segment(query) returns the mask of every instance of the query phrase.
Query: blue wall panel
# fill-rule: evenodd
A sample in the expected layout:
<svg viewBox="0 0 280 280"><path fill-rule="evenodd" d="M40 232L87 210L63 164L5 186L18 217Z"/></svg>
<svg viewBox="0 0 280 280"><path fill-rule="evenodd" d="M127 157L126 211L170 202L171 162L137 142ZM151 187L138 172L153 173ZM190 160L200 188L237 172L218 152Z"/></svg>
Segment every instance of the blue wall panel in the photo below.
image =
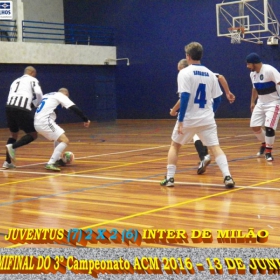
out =
<svg viewBox="0 0 280 280"><path fill-rule="evenodd" d="M116 118L115 97L115 76L114 69L103 66L90 66L68 65L33 65L37 71L37 78L40 82L44 94L45 93L56 91L62 87L67 87L70 93L70 97L74 103L81 108L86 115L92 120L96 120L100 121L107 120L113 120ZM13 81L15 79L23 75L23 70L28 65L1 64L0 69L1 80L0 87L0 100L3 110L0 110L0 127L6 127L6 120L4 112L5 104L7 100L10 85ZM81 122L82 120L72 112L69 110L63 109L59 112L57 121L61 123ZM106 106L101 109L98 101L104 99L104 95L108 96L108 94L113 101L114 105ZM100 80L106 80L106 87L102 87L98 86Z"/></svg>

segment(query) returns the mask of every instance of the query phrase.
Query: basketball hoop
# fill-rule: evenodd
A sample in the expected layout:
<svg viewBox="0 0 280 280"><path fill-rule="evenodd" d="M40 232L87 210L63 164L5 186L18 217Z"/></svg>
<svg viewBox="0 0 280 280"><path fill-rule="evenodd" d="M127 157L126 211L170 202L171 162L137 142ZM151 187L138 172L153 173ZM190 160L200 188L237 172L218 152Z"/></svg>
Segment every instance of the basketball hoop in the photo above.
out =
<svg viewBox="0 0 280 280"><path fill-rule="evenodd" d="M245 29L244 27L230 27L229 29L228 27L229 34L230 32L231 39L231 43L234 44L240 44L241 42L241 35L244 39L244 35Z"/></svg>

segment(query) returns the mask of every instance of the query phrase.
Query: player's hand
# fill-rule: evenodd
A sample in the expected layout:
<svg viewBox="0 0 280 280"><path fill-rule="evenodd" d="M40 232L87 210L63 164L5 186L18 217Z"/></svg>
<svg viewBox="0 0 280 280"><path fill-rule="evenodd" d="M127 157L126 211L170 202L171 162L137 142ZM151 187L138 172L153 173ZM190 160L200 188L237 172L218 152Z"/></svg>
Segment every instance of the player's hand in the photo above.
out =
<svg viewBox="0 0 280 280"><path fill-rule="evenodd" d="M177 116L178 114L178 112L173 110L173 108L171 108L170 111L170 115L173 116Z"/></svg>
<svg viewBox="0 0 280 280"><path fill-rule="evenodd" d="M255 103L251 103L250 107L251 111L252 113L255 107Z"/></svg>
<svg viewBox="0 0 280 280"><path fill-rule="evenodd" d="M90 125L90 120L87 121L89 122L84 122L84 127L89 127Z"/></svg>
<svg viewBox="0 0 280 280"><path fill-rule="evenodd" d="M230 92L226 95L226 96L230 103L233 103L235 100L235 95Z"/></svg>
<svg viewBox="0 0 280 280"><path fill-rule="evenodd" d="M183 122L179 122L178 129L178 134L183 134Z"/></svg>

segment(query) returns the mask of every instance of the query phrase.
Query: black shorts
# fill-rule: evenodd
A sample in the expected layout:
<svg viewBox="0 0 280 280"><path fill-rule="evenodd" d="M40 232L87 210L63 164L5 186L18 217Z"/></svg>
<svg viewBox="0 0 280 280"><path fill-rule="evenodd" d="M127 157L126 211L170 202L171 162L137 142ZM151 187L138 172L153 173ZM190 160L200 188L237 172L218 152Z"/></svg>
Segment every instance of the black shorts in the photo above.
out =
<svg viewBox="0 0 280 280"><path fill-rule="evenodd" d="M31 133L36 131L34 127L34 112L15 108L13 107L6 107L6 111L7 125L9 129L12 133L16 133L20 130L22 130L26 133Z"/></svg>

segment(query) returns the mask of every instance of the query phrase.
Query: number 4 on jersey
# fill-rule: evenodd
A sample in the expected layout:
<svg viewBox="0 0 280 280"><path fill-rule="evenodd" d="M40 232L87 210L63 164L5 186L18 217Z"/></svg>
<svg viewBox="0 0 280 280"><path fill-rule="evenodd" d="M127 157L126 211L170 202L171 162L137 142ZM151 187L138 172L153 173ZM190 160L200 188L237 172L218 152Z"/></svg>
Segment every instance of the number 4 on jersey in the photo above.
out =
<svg viewBox="0 0 280 280"><path fill-rule="evenodd" d="M206 85L201 83L200 83L197 89L196 94L194 99L194 103L199 104L199 108L204 108L206 103L207 103L206 96L206 90L205 92Z"/></svg>

